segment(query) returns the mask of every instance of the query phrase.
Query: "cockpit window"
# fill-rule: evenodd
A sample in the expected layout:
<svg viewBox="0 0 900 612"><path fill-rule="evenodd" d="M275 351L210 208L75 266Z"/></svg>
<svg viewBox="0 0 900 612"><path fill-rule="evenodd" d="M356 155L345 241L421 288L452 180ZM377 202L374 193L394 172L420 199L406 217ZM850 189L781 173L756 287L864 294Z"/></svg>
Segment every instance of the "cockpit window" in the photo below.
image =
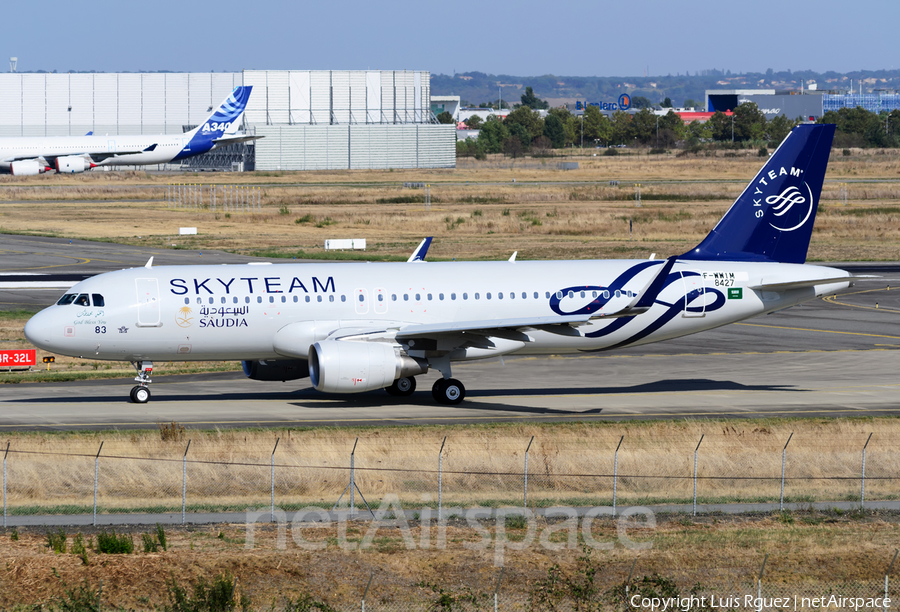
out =
<svg viewBox="0 0 900 612"><path fill-rule="evenodd" d="M58 300L57 305L67 305L72 303L76 298L78 294L65 294Z"/></svg>
<svg viewBox="0 0 900 612"><path fill-rule="evenodd" d="M88 294L79 294L73 303L77 306L90 306L90 302Z"/></svg>
<svg viewBox="0 0 900 612"><path fill-rule="evenodd" d="M91 295L94 308L95 307L105 307L105 302L104 297L100 294L93 294Z"/></svg>

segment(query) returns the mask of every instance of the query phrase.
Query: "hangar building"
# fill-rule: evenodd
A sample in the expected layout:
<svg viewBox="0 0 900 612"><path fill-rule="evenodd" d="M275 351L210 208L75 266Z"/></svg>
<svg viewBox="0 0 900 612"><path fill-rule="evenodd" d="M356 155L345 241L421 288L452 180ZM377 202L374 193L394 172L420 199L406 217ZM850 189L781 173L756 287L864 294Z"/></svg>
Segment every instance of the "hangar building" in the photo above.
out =
<svg viewBox="0 0 900 612"><path fill-rule="evenodd" d="M455 167L455 126L438 124L431 111L429 71L281 71L247 70L237 73L0 73L0 136L52 136L94 134L181 134L199 124L238 85L254 85L244 118L244 130L265 137L248 146L235 145L187 160L192 168L286 170Z"/></svg>

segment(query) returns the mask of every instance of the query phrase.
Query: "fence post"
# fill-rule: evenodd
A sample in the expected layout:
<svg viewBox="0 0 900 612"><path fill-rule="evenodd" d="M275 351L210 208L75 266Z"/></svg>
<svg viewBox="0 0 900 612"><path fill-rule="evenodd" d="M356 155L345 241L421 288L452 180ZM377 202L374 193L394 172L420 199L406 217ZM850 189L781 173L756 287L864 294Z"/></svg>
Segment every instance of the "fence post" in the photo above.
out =
<svg viewBox="0 0 900 612"><path fill-rule="evenodd" d="M884 582L885 596L886 600L888 596L889 582L889 577L890 573L899 553L900 553L900 549L897 549L890 565L885 575ZM883 612L886 612L887 606L883 607Z"/></svg>
<svg viewBox="0 0 900 612"><path fill-rule="evenodd" d="M498 612L498 596L501 585L503 573L505 566L501 566L501 569L498 578L497 584L494 593L494 612Z"/></svg>
<svg viewBox="0 0 900 612"><path fill-rule="evenodd" d="M10 446L10 442L8 441L6 450L4 454L3 465L3 527L7 528L7 458Z"/></svg>
<svg viewBox="0 0 900 612"><path fill-rule="evenodd" d="M786 449L792 437L793 432L791 432L787 441L783 449L782 463L781 482L780 508L780 512L784 510L784 496L785 474Z"/></svg>
<svg viewBox="0 0 900 612"><path fill-rule="evenodd" d="M186 521L186 459L189 449L191 442L190 438L183 456L183 479L182 502L182 525L184 525Z"/></svg>
<svg viewBox="0 0 900 612"><path fill-rule="evenodd" d="M103 442L102 440L97 454L95 457L95 474L94 489L93 512L93 526L96 526L97 508L98 485L99 467L99 457L102 450Z"/></svg>
<svg viewBox="0 0 900 612"><path fill-rule="evenodd" d="M534 440L534 436L532 436L527 447L525 452L524 473L524 506L527 510L527 501L528 479L528 455L530 447Z"/></svg>
<svg viewBox="0 0 900 612"><path fill-rule="evenodd" d="M271 521L275 523L275 467L274 456L281 437L277 438L271 457Z"/></svg>
<svg viewBox="0 0 900 612"><path fill-rule="evenodd" d="M358 436L354 442L354 446L351 452L350 481L350 518L353 517L355 506L355 491L356 487L355 482L355 449L358 443Z"/></svg>
<svg viewBox="0 0 900 612"><path fill-rule="evenodd" d="M701 434L701 437L695 450L694 457L694 467L693 490L693 515L696 516L697 496L697 477L698 457L698 453L699 447L702 442L703 438L705 434Z"/></svg>
<svg viewBox="0 0 900 612"><path fill-rule="evenodd" d="M630 584L637 561L637 557L635 557L625 584L625 599L626 605L629 600Z"/></svg>
<svg viewBox="0 0 900 612"><path fill-rule="evenodd" d="M862 451L862 459L861 482L861 509L865 508L864 507L865 481L866 455L866 449L868 444L874 432L870 432Z"/></svg>
<svg viewBox="0 0 900 612"><path fill-rule="evenodd" d="M622 435L618 444L615 450L614 457L614 471L613 494L613 511L612 513L615 518L616 515L617 493L617 479L618 457L618 452L624 438L624 435Z"/></svg>
<svg viewBox="0 0 900 612"><path fill-rule="evenodd" d="M764 571L768 556L768 553L766 553L764 559L758 578L758 597L761 601L762 598L761 581Z"/></svg>
<svg viewBox="0 0 900 612"><path fill-rule="evenodd" d="M365 603L368 592L371 584L374 577L374 570L370 575L366 588L365 588L361 603L361 612L365 612Z"/></svg>
<svg viewBox="0 0 900 612"><path fill-rule="evenodd" d="M439 475L438 488L439 488L438 495L438 521L440 522L442 519L442 457L443 449L445 445L446 441L446 435L442 442L441 448L439 452Z"/></svg>

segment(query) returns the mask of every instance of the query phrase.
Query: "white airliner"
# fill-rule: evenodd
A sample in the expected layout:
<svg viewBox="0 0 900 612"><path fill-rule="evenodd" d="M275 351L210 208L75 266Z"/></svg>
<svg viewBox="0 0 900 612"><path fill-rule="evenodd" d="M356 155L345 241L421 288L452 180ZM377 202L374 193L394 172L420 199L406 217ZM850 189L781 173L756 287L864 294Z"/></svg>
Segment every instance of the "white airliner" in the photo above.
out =
<svg viewBox="0 0 900 612"><path fill-rule="evenodd" d="M415 377L436 368L442 375L431 390L438 403L458 404L466 396L463 384L451 376L452 363L504 355L604 351L683 336L779 310L850 286L850 273L827 267L804 265L834 132L832 125L796 126L708 236L690 252L662 260L451 262L425 262L414 256L417 263L190 265L136 268L102 274L76 284L57 303L35 315L25 326L26 337L39 348L75 357L132 362L139 373L130 398L139 404L148 401L152 361L242 360L246 375L255 380L294 380L309 376L316 390L331 393L355 393L385 388L392 395L407 396L415 390Z"/></svg>
<svg viewBox="0 0 900 612"><path fill-rule="evenodd" d="M89 134L84 136L0 138L0 171L20 176L35 175L53 170L59 173L79 173L102 166L163 164L205 153L216 147L251 140L259 137L238 133L239 119L247 104L252 87L236 87L228 98L201 124L191 131L180 135L126 135L100 136Z"/></svg>

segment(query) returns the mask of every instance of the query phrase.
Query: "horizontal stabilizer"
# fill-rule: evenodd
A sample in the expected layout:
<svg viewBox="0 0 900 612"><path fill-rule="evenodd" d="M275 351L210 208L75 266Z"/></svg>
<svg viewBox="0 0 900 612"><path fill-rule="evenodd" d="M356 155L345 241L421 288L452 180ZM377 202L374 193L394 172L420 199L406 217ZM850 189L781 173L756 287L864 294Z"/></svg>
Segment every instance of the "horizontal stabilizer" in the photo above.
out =
<svg viewBox="0 0 900 612"><path fill-rule="evenodd" d="M763 283L756 285L750 286L750 289L762 291L774 291L796 289L841 282L850 282L855 278L860 277L846 276L837 277L792 281L769 283Z"/></svg>
<svg viewBox="0 0 900 612"><path fill-rule="evenodd" d="M217 146L223 146L251 141L263 138L265 136L260 136L244 134L235 134L233 135L226 135L212 140L213 144Z"/></svg>

